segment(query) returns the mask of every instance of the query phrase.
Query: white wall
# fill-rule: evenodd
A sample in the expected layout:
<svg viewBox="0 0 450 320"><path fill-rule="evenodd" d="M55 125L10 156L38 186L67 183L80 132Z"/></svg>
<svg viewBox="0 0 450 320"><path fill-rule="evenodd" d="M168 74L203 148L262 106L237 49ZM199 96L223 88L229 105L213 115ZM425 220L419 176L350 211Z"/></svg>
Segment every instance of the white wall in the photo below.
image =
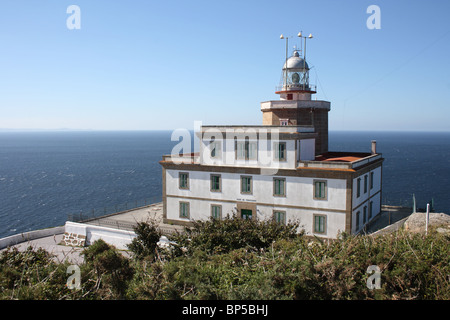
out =
<svg viewBox="0 0 450 320"><path fill-rule="evenodd" d="M262 219L271 219L274 210L286 211L286 222L292 221L300 223L300 229L304 230L306 235L315 235L319 237L332 238L336 238L339 232L345 231L345 213L341 212L333 212L329 211L315 210L292 208L288 208L281 206L268 206L258 205L258 218ZM326 215L327 229L325 234L314 233L313 225L314 221L314 214Z"/></svg>
<svg viewBox="0 0 450 320"><path fill-rule="evenodd" d="M86 236L86 244L89 245L99 239L102 239L109 244L114 245L118 249L124 250L127 249L127 244L131 243L132 239L137 236L133 231L120 230L111 228L92 225L82 223L78 223L67 221L65 225L65 232L78 234Z"/></svg>
<svg viewBox="0 0 450 320"><path fill-rule="evenodd" d="M353 199L352 203L354 208L360 205L361 203L366 202L369 197L381 190L381 166L371 171L374 173L374 181L372 190L370 187L370 172L361 175L353 179L353 193L352 197ZM368 189L367 193L364 193L364 177L366 174L368 177ZM360 197L357 197L357 182L358 178L361 178Z"/></svg>
<svg viewBox="0 0 450 320"><path fill-rule="evenodd" d="M239 201L243 199L263 203L272 203L282 205L287 205L338 210L346 210L346 180L342 179L319 179L327 181L327 200L315 200L313 195L314 191L314 178L300 177L260 175L251 175L236 173L223 173L198 171L166 170L166 195L188 197L203 198L215 200L224 200ZM286 197L273 196L273 179L278 177L286 179ZM241 194L240 190L241 176L252 176L253 184L253 190L252 194ZM214 192L210 190L210 180L211 174L221 174L221 192ZM180 172L189 172L189 190L180 189L178 179Z"/></svg>
<svg viewBox="0 0 450 320"><path fill-rule="evenodd" d="M382 167L378 167L371 171L361 175L353 180L353 192L352 199L353 197L352 220L352 233L356 233L362 229L364 225L363 220L363 211L365 206L367 206L367 210L369 210L369 202L372 201L373 203L373 211L371 219L367 219L366 224L381 212L381 189ZM357 178L361 178L360 197L357 197ZM364 191L364 177L366 174L368 177L368 186L366 194ZM359 228L357 228L356 223L356 217L358 210L360 213L360 219ZM373 189L370 188L370 174L372 171L374 173L373 182Z"/></svg>
<svg viewBox="0 0 450 320"><path fill-rule="evenodd" d="M307 235L313 235L313 218L315 214L325 215L327 218L327 232L324 234L314 234L319 237L336 238L339 232L345 230L345 213L341 212L337 212L317 210L292 208L279 205L268 206L257 204L257 218L263 220L272 219L274 210L286 211L286 222L299 222L300 229L304 229ZM222 205L222 216L225 217L228 213L231 217L236 211L236 203L229 202L201 200L192 200L180 198L169 197L167 200L167 218L173 220L187 221L192 220L206 220L210 218L211 204ZM185 201L190 203L190 219L183 219L179 218L179 201Z"/></svg>
<svg viewBox="0 0 450 320"><path fill-rule="evenodd" d="M189 219L179 219L179 202L184 201L190 204L190 220L209 219L211 212L211 204L217 204L222 205L222 215L236 213L236 206L238 202L257 203L258 217L262 219L272 218L274 208L287 212L287 221L300 219L300 223L304 225L307 233L312 235L313 225L313 214L323 214L327 216L327 234L318 236L335 237L339 230L345 230L345 213L332 210L346 210L346 179L327 179L327 200L314 200L314 178L252 175L253 183L253 194L240 194L240 173L221 173L221 192L211 192L210 187L210 175L219 173L212 172L173 170L166 170L167 219L189 221ZM273 195L273 177L286 178L286 197L281 197ZM189 172L189 190L179 189L178 178L180 172Z"/></svg>
<svg viewBox="0 0 450 320"><path fill-rule="evenodd" d="M279 161L275 159L275 154L273 150L275 142L270 140L248 140L251 142L257 142L257 156L255 160L250 160L236 159L234 140L222 140L214 140L220 142L222 151L219 158L211 158L210 156L211 152L210 147L212 140L202 140L200 144L200 163L206 165L237 166L276 168L288 168L292 169L296 167L297 162L296 157L296 140L280 140L276 142L286 143L286 161ZM305 156L314 160L315 148L314 139L307 139L301 146ZM237 141L246 141L242 139L237 139Z"/></svg>

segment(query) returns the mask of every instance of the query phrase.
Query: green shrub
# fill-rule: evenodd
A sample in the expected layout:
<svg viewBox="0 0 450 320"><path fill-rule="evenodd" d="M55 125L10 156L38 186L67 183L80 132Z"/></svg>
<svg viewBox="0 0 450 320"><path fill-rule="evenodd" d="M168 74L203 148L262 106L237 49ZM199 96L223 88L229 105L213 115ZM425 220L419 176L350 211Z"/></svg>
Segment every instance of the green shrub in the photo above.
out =
<svg viewBox="0 0 450 320"><path fill-rule="evenodd" d="M16 248L9 248L1 252L0 257L0 299L32 299L36 300L55 299L62 297L69 299L74 297L73 293L66 286L66 272L68 264L66 263L61 264L54 261L53 256L41 248L36 249L29 247L24 251L20 251Z"/></svg>
<svg viewBox="0 0 450 320"><path fill-rule="evenodd" d="M302 235L297 233L298 227L298 223L290 223L286 225L279 224L274 221L263 221L251 219L246 220L238 218L234 216L228 216L221 220L212 218L206 221L194 221L192 227L186 228L184 233L172 237L172 240L176 242L180 246L186 248L190 254L196 250L202 250L209 254L226 253L236 249L245 248L263 249L269 247L274 241L282 239L294 239Z"/></svg>
<svg viewBox="0 0 450 320"><path fill-rule="evenodd" d="M167 259L128 259L113 247L100 240L84 250L85 261L81 266L81 290L69 290L66 286L68 264L57 264L45 250L28 248L24 253L12 248L0 252L0 298L5 299L233 299L241 300L262 299L353 299L417 299L450 300L450 256L449 237L432 231L428 235L407 233L402 231L377 237L342 235L339 239L332 241L313 239L297 235L289 226L284 229L264 223L266 231L257 223L252 224L255 230L247 230L251 225L240 226L233 221L218 222L208 221L204 223L196 223L187 234L177 236L181 245L186 247L188 253ZM381 289L367 289L367 267L377 265L381 271ZM240 234L243 239L232 239ZM249 222L238 220L243 225Z"/></svg>
<svg viewBox="0 0 450 320"><path fill-rule="evenodd" d="M146 257L152 257L155 255L155 251L157 247L157 243L161 236L161 232L157 229L158 225L153 221L148 222L140 222L134 227L134 231L136 234L136 236L128 246L127 244L128 249L132 252L137 259L142 259Z"/></svg>
<svg viewBox="0 0 450 320"><path fill-rule="evenodd" d="M91 298L95 298L99 297L103 299L122 299L127 291L128 281L132 278L134 271L128 258L124 257L116 248L99 239L95 241L92 245L83 250L84 258L84 263L81 269L82 273L82 281L83 289L88 292Z"/></svg>

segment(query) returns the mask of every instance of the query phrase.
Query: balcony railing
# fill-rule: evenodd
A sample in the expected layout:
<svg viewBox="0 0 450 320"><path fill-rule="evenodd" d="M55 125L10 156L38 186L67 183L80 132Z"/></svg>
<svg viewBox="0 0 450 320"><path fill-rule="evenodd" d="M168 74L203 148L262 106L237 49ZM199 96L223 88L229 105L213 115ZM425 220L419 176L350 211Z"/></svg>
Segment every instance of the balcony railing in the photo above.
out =
<svg viewBox="0 0 450 320"><path fill-rule="evenodd" d="M277 86L275 89L276 92L285 91L300 91L313 92L317 92L317 86L315 85L295 84L289 84L286 86L287 85Z"/></svg>

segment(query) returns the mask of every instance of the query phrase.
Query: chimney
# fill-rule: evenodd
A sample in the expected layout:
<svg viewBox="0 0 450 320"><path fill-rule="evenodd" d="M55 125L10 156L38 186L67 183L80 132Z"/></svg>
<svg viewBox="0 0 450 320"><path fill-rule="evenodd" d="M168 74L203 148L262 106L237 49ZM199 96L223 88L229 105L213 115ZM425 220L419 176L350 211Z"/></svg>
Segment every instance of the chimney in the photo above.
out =
<svg viewBox="0 0 450 320"><path fill-rule="evenodd" d="M377 153L376 150L376 140L372 140L371 143L371 150L372 154L376 154Z"/></svg>

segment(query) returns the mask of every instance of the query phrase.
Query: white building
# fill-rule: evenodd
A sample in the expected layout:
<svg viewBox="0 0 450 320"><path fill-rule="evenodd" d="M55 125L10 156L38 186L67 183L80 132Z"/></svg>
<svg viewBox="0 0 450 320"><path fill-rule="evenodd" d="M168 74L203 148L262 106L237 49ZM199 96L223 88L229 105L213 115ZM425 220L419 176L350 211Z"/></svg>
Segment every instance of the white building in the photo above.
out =
<svg viewBox="0 0 450 320"><path fill-rule="evenodd" d="M328 238L335 238L341 230L354 234L360 232L367 223L380 213L381 207L382 156L376 152L376 143L372 141L372 151L367 153L343 152L328 152L328 114L331 102L311 100L311 95L316 93L315 88L309 85L309 67L296 50L283 67L283 81L277 92L281 100L262 102L263 125L249 126L202 126L197 135L200 141L199 153L162 156L164 222L185 225L189 225L192 220L207 219L212 216L219 219L228 214L247 219L274 219L280 223L298 221L307 234Z"/></svg>

